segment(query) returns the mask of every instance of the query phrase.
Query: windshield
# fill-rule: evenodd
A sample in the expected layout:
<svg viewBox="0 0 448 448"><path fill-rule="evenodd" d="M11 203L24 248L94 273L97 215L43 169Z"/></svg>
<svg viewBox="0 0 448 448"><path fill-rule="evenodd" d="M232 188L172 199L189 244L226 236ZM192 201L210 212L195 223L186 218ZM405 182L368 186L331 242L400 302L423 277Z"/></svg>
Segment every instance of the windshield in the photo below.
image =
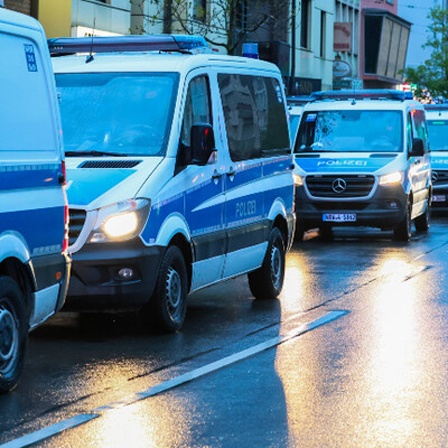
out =
<svg viewBox="0 0 448 448"><path fill-rule="evenodd" d="M65 151L67 155L88 154L95 156L102 155L137 156L159 156L165 153L171 124L178 83L178 75L173 73L85 73L81 74L56 74L56 80L60 102Z"/></svg>
<svg viewBox="0 0 448 448"><path fill-rule="evenodd" d="M431 150L442 151L448 151L448 120L428 120L428 131L430 140Z"/></svg>
<svg viewBox="0 0 448 448"><path fill-rule="evenodd" d="M402 151L403 144L402 139L402 116L400 111L374 110L332 110L325 111L306 112L302 118L295 147L295 153L306 152L397 152Z"/></svg>

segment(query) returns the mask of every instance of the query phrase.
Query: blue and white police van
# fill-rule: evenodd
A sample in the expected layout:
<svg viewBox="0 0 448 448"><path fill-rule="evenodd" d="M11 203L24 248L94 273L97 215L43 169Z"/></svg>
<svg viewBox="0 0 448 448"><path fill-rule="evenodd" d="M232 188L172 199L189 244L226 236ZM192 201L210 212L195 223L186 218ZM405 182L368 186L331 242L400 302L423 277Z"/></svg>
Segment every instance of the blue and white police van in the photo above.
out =
<svg viewBox="0 0 448 448"><path fill-rule="evenodd" d="M68 207L65 189L65 173L60 119L54 79L47 43L42 26L30 17L0 8L0 53L2 60L0 74L0 393L8 392L16 387L23 369L28 333L46 320L63 306L69 277L70 261L67 253L68 243Z"/></svg>
<svg viewBox="0 0 448 448"><path fill-rule="evenodd" d="M248 58L224 56L207 53L203 38L167 35L56 39L49 42L59 95L66 153L70 215L70 252L74 258L66 309L89 310L139 309L150 327L169 332L178 331L184 323L187 293L239 275L248 274L250 289L256 298L276 298L282 289L285 265L285 253L290 247L294 231L292 159L283 84L279 69L272 64Z"/></svg>
<svg viewBox="0 0 448 448"><path fill-rule="evenodd" d="M408 241L411 236L411 223L414 222L416 231L428 231L431 200L431 172L427 125L423 105L407 98L404 92L393 90L363 90L359 91L338 91L318 92L312 95L314 100L304 106L294 149L296 194L297 236L302 236L304 231L311 228L319 228L324 236L331 236L333 226L367 226L393 231L396 240Z"/></svg>
<svg viewBox="0 0 448 448"><path fill-rule="evenodd" d="M448 211L448 104L426 104L425 106L429 135L431 146L431 157L432 179L433 188L432 201L432 209L434 212L439 211L444 213Z"/></svg>

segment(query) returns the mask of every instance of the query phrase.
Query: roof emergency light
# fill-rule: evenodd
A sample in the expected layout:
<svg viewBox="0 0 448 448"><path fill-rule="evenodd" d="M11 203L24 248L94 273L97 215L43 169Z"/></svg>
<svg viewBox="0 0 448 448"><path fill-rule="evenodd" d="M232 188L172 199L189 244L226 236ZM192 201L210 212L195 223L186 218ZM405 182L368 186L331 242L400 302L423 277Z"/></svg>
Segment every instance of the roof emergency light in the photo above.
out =
<svg viewBox="0 0 448 448"><path fill-rule="evenodd" d="M334 90L315 92L311 94L311 101L334 100L390 100L403 101L408 99L412 99L407 92L391 89L367 89L363 90Z"/></svg>
<svg viewBox="0 0 448 448"><path fill-rule="evenodd" d="M195 54L212 52L206 41L202 36L184 35L148 35L106 36L108 37L100 36L72 38L58 38L48 39L48 45L51 56L59 56L80 53L97 53L151 51L168 52L177 52Z"/></svg>

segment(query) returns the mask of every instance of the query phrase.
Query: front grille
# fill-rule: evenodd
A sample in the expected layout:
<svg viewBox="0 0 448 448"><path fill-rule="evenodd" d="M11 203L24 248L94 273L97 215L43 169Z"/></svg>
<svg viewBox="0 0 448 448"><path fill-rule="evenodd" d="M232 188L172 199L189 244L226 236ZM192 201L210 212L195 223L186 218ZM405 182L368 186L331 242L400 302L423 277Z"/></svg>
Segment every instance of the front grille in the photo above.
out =
<svg viewBox="0 0 448 448"><path fill-rule="evenodd" d="M445 184L448 183L448 171L446 171L432 170L432 181L433 185L441 184Z"/></svg>
<svg viewBox="0 0 448 448"><path fill-rule="evenodd" d="M86 213L84 210L70 209L69 212L69 246L73 245L80 234L82 230L86 217Z"/></svg>
<svg viewBox="0 0 448 448"><path fill-rule="evenodd" d="M341 199L366 197L366 196L370 195L375 182L375 177L371 175L312 175L306 177L306 184L310 194L314 197Z"/></svg>

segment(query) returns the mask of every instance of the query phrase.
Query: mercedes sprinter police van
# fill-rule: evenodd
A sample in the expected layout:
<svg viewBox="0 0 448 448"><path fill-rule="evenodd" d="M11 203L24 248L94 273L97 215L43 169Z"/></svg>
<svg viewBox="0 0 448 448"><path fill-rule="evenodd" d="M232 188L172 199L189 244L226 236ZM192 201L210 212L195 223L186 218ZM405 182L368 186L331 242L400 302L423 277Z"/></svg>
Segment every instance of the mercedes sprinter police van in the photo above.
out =
<svg viewBox="0 0 448 448"><path fill-rule="evenodd" d="M285 252L290 246L294 229L292 159L282 78L276 65L254 59L207 54L204 38L165 35L58 39L49 42L59 95L66 151L70 218L70 252L73 257L73 269L66 309L90 310L138 308L151 327L170 332L180 330L185 318L187 293L242 274L248 274L251 292L258 298L275 298L281 291L285 267Z"/></svg>
<svg viewBox="0 0 448 448"><path fill-rule="evenodd" d="M425 105L429 136L431 144L431 157L432 179L433 188L432 201L432 211L448 212L448 104L427 104Z"/></svg>
<svg viewBox="0 0 448 448"><path fill-rule="evenodd" d="M0 53L2 60L0 72L0 316L0 393L5 393L17 386L24 364L24 359L29 331L45 321L62 307L66 294L70 263L67 253L68 241L68 208L65 190L65 171L63 157L61 127L54 78L44 31L40 24L30 17L0 8Z"/></svg>
<svg viewBox="0 0 448 448"><path fill-rule="evenodd" d="M297 235L301 236L305 230L316 227L325 235L331 235L331 229L335 226L368 226L393 231L396 239L406 241L411 238L411 222L413 221L417 231L427 231L429 226L431 188L431 173L427 126L423 105L407 98L404 92L393 90L365 90L361 91L337 91L319 92L312 95L314 99L304 107L294 149L296 193Z"/></svg>

